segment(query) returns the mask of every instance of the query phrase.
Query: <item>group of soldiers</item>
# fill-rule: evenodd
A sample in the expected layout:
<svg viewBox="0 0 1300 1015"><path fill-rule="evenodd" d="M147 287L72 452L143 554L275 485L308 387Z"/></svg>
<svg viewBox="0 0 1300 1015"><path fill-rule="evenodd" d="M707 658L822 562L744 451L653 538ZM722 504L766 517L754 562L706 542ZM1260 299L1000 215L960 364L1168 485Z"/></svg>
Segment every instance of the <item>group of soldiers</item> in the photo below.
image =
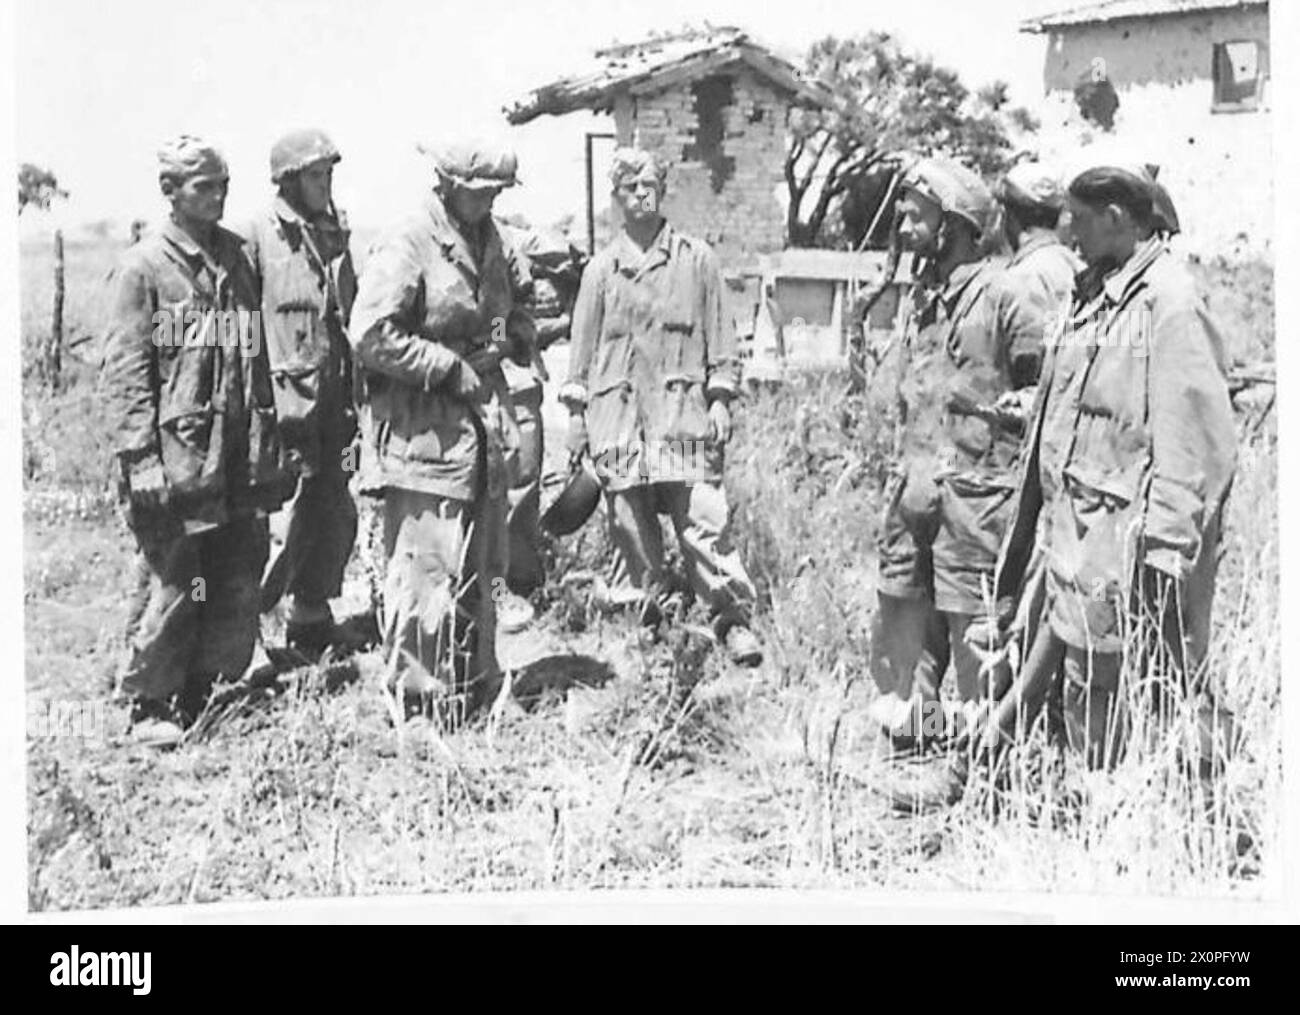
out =
<svg viewBox="0 0 1300 1015"><path fill-rule="evenodd" d="M1046 705L1054 732L1092 768L1112 768L1129 738L1121 673L1141 673L1158 712L1184 700L1197 705L1196 772L1207 780L1233 746L1232 714L1216 699L1204 663L1224 507L1235 468L1236 443L1223 343L1185 266L1167 245L1179 224L1169 196L1149 164L1101 158L1066 180L1032 161L1013 166L992 194L976 174L943 159L914 164L903 180L898 234L920 265L898 354L883 365L898 383L904 465L896 471L881 529L878 601L873 634L873 669L880 693L869 711L896 753L949 742L945 764L884 782L897 807L912 812L944 807L961 798L973 763L992 771ZM951 666L961 708L944 709L939 687ZM1009 257L987 255L989 248L1010 249Z"/></svg>
<svg viewBox="0 0 1300 1015"><path fill-rule="evenodd" d="M272 149L273 205L240 236L221 227L228 167L211 145L185 135L160 151L160 187L172 210L164 227L128 249L114 276L104 375L117 416L122 495L149 589L132 615L119 688L132 702L132 735L154 747L177 744L216 684L245 675L259 640L260 616L286 597L286 642L316 656L340 637L331 609L358 533L355 491L375 502L384 562L380 616L389 687L414 715L463 717L502 695L496 629L528 622L527 594L543 581L538 529L542 458L542 348L569 334L569 372L557 395L569 413L569 460L589 462L605 494L617 584L652 604L669 588L661 516L671 520L692 592L711 612L717 638L737 665L758 665L763 651L752 629L756 590L726 535L729 508L721 477L742 371L718 262L708 245L664 220L667 166L651 153L626 147L615 152L610 187L623 229L584 269L568 246L504 227L492 214L496 195L517 183L514 153L486 143L431 147L432 187L424 208L373 246L357 278L331 184L339 152L322 132L290 133ZM1065 179L1037 162L1017 163L994 188L953 160L915 160L901 178L895 242L912 255L912 284L879 376L897 392L902 454L881 526L871 665L879 690L869 715L896 754L958 742L934 777L893 792L907 810L954 803L974 760L994 761L1045 703L1091 767L1113 766L1126 742L1121 675L1126 655L1175 674L1178 693L1206 702L1206 739L1223 741L1222 710L1203 674L1222 513L1236 460L1223 345L1168 237L1179 225L1151 166L1102 161ZM230 310L257 312L264 342L208 341L158 342L159 315L199 320ZM945 709L940 688L951 666L961 707ZM271 525L284 532L271 561Z"/></svg>
<svg viewBox="0 0 1300 1015"><path fill-rule="evenodd" d="M611 183L625 232L585 269L569 244L506 226L492 215L496 196L517 182L515 154L491 144L451 144L428 149L434 182L423 208L373 247L358 278L331 185L340 153L321 130L287 134L271 150L272 206L239 234L221 226L230 173L219 151L202 139L183 135L159 151L159 186L172 211L164 226L130 246L111 276L103 387L118 420L116 451L125 516L139 551L141 586L128 616L128 651L117 677L136 741L161 748L177 744L218 685L246 680L260 647L260 617L284 601L286 646L314 659L346 639L331 610L359 535L355 494L373 499L384 564L379 611L389 687L411 713L454 722L497 698L503 681L495 650L498 622L523 627L531 618L526 596L543 582L538 521L543 463L543 348L573 330L571 370L559 396L569 408L571 461L589 460L605 491L624 602L652 603L668 585L659 515L675 525L693 590L712 612L718 637L738 663L756 666L762 654L749 627L756 592L734 550L720 544L728 513L720 470L740 373L733 332L723 312L720 269L706 245L672 231L660 214L665 168L644 152L622 149L615 157ZM243 323L237 331L220 325L234 314Z"/></svg>

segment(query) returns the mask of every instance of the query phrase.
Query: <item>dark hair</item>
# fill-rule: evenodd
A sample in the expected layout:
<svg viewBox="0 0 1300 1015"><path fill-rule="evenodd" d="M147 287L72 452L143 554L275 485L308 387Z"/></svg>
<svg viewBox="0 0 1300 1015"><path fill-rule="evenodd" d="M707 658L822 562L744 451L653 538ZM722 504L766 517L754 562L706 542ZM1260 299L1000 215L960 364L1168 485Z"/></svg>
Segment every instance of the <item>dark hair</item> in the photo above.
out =
<svg viewBox="0 0 1300 1015"><path fill-rule="evenodd" d="M1152 226L1153 204L1151 191L1130 173L1122 170L1102 167L1090 169L1076 177L1069 187L1069 195L1093 207L1098 208L1113 204L1125 209L1140 227Z"/></svg>
<svg viewBox="0 0 1300 1015"><path fill-rule="evenodd" d="M1020 225L1026 228L1035 228L1056 229L1061 216L1061 209L1049 207L1036 203L1032 204L1010 199L1004 199L1003 203L1008 212L1012 214Z"/></svg>

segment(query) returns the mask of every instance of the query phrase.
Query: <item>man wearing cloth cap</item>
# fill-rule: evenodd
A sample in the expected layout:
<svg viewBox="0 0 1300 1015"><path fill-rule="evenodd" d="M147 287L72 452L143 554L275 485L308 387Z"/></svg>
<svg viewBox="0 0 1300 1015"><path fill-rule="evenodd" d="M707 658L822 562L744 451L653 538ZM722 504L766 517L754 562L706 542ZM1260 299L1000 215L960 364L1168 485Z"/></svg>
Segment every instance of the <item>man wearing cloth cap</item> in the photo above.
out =
<svg viewBox="0 0 1300 1015"><path fill-rule="evenodd" d="M495 696L501 680L495 652L495 597L504 594L508 549L506 529L508 458L517 452L518 436L501 359L530 364L535 340L532 321L514 296L524 285L490 215L499 191L517 182L515 154L489 144L462 144L433 149L437 181L423 211L379 242L362 271L350 334L355 362L363 372L361 490L382 497L386 572L383 595L384 635L393 684L401 686L408 703L444 720L456 721Z"/></svg>
<svg viewBox="0 0 1300 1015"><path fill-rule="evenodd" d="M350 463L344 459L355 432L351 354L345 333L356 291L346 225L332 202L332 168L342 157L328 137L317 129L289 132L273 146L270 159L271 177L278 191L272 206L246 230L250 255L261 281L262 317L283 443L300 465L301 476L295 496L272 523L284 531L263 580L262 611L271 610L286 592L290 595L285 635L289 644L317 658L334 636L334 621L328 600L340 594L344 570L356 539L357 511L348 487Z"/></svg>
<svg viewBox="0 0 1300 1015"><path fill-rule="evenodd" d="M996 193L1002 208L1002 230L1012 254L991 293L998 329L1011 337L1012 378L1015 389L1032 397L1044 351L1044 341L1050 325L1057 320L1070 300L1076 273L1083 267L1056 231L1065 205L1065 189L1057 172L1037 162L1021 162L1012 167L1000 182Z"/></svg>
<svg viewBox="0 0 1300 1015"><path fill-rule="evenodd" d="M219 226L228 186L228 170L219 153L199 139L182 135L159 152L161 190L172 206L169 221L128 249L114 274L105 344L104 391L120 423L114 435L126 516L149 574L148 601L131 622L129 656L120 675L120 691L133 701L132 736L154 746L173 746L201 707L215 679L240 679L252 657L258 630L259 583L268 548L265 512L277 509L292 487L279 444L268 363L254 314L259 305L257 282L240 238Z"/></svg>
<svg viewBox="0 0 1300 1015"><path fill-rule="evenodd" d="M1101 163L1078 174L1069 186L1071 230L1087 268L1078 278L1070 312L1050 338L1011 524L997 564L997 641L1023 622L1025 600L1040 617L1019 675L981 735L981 752L992 757L1017 736L1018 722L1030 723L1059 679L1066 739L1094 768L1114 765L1126 743L1126 724L1119 705L1125 655L1143 677L1173 673L1186 693L1200 696L1201 776L1231 747L1231 718L1209 695L1204 669L1223 508L1235 469L1236 442L1221 338L1187 269L1169 251L1159 233L1171 228L1172 202L1157 210L1153 175L1144 165ZM927 784L895 801L912 810L952 803L961 793L968 772L961 758ZM1041 590L1028 589L1036 549L1043 558Z"/></svg>
<svg viewBox="0 0 1300 1015"><path fill-rule="evenodd" d="M1023 424L1016 411L1006 406L1007 396L1036 381L1041 360L1043 319L1050 298L1017 279L1008 279L982 251L990 242L995 213L993 196L975 173L945 158L919 160L903 177L898 240L923 263L895 366L899 373L902 459L905 463L891 490L879 540L880 580L873 630L873 674L882 693L869 712L899 749L939 738L947 728L938 688L951 661L961 699L970 714L988 694L980 659L964 639L965 631L984 608L999 544L1009 514Z"/></svg>
<svg viewBox="0 0 1300 1015"><path fill-rule="evenodd" d="M704 242L676 231L660 213L666 186L666 167L649 152L622 147L614 153L611 174L614 201L623 214L623 231L586 267L574 310L569 378L559 394L571 412L570 447L575 456L589 450L606 491L619 579L652 594L665 578L660 513L671 517L693 591L713 613L716 634L739 665L757 665L762 652L749 627L756 593L737 553L723 542L729 512L722 483L723 450L732 430L728 405L737 391L738 367L734 330L723 308L721 275L715 256Z"/></svg>

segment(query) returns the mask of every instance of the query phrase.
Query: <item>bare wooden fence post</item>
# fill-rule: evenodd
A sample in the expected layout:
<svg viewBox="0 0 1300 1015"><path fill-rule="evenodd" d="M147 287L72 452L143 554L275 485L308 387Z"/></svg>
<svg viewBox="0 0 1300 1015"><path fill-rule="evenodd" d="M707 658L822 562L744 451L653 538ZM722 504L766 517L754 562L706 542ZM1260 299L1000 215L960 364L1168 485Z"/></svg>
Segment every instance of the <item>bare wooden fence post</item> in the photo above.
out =
<svg viewBox="0 0 1300 1015"><path fill-rule="evenodd" d="M46 380L52 390L58 391L61 381L61 366L63 346L63 315L65 291L65 267L63 235L61 229L54 232L54 301L51 333L42 365Z"/></svg>

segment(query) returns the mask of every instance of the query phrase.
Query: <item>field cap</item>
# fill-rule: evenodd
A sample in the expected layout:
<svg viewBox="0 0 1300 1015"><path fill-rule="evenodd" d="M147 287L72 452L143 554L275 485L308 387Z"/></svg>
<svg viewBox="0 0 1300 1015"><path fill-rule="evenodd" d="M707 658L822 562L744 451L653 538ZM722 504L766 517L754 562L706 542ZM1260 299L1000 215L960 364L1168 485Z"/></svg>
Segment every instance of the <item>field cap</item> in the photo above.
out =
<svg viewBox="0 0 1300 1015"><path fill-rule="evenodd" d="M202 139L193 135L183 134L164 143L157 153L160 176L186 179L195 176L214 176L229 179L228 164L216 148Z"/></svg>
<svg viewBox="0 0 1300 1015"><path fill-rule="evenodd" d="M927 157L919 160L906 171L901 184L903 188L914 190L938 204L942 210L966 219L982 234L993 221L995 210L993 197L988 187L976 173L952 160L940 157Z"/></svg>
<svg viewBox="0 0 1300 1015"><path fill-rule="evenodd" d="M299 171L317 162L325 160L335 163L341 161L341 154L327 135L319 129L307 128L293 131L284 135L273 145L270 156L271 180L277 183L287 174Z"/></svg>
<svg viewBox="0 0 1300 1015"><path fill-rule="evenodd" d="M476 140L437 144L417 144L419 150L433 159L438 173L459 186L474 190L499 190L519 184L517 156L510 148L492 142Z"/></svg>
<svg viewBox="0 0 1300 1015"><path fill-rule="evenodd" d="M1059 211L1065 205L1065 190L1060 174L1050 167L1038 162L1026 161L1013 166L1003 178L998 189L998 198L1006 203Z"/></svg>

